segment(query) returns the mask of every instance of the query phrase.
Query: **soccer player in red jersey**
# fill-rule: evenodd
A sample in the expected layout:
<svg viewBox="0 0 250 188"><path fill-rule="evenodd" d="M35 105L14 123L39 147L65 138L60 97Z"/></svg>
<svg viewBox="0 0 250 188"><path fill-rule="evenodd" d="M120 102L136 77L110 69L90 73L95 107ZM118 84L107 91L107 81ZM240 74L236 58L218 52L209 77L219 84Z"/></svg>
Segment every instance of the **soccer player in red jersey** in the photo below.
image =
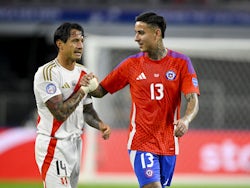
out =
<svg viewBox="0 0 250 188"><path fill-rule="evenodd" d="M190 122L194 119L198 111L199 107L198 103L199 87L196 73L189 57L185 55L164 47L163 40L166 27L166 22L163 17L151 12L143 13L136 17L135 24L135 40L138 44L141 52L127 58L123 61L109 74L101 81L97 89L90 93L93 96L101 98L108 93L114 93L130 84L130 90L132 102L127 146L129 153L131 163L141 188L161 188L166 186L170 186L176 162L176 156L179 152L178 141L188 130ZM181 93L183 93L187 102L185 114L181 118L180 113ZM86 84L89 83L86 76Z"/></svg>

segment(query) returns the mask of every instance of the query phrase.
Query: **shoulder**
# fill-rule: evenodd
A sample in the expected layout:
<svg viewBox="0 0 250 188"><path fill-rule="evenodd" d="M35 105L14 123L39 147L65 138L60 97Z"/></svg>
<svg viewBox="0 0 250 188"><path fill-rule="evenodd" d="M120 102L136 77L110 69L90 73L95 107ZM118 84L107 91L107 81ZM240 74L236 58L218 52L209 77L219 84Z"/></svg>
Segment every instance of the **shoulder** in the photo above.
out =
<svg viewBox="0 0 250 188"><path fill-rule="evenodd" d="M186 70L188 70L189 73L194 74L195 72L195 71L190 58L188 58L190 57L182 53L171 50L169 52L170 56L176 59L176 61L174 62L176 62Z"/></svg>
<svg viewBox="0 0 250 188"><path fill-rule="evenodd" d="M140 61L140 60L144 55L144 53L142 52L135 54L129 56L122 61L118 66L121 65L125 65L123 64L129 65L130 64L134 64L134 62Z"/></svg>
<svg viewBox="0 0 250 188"><path fill-rule="evenodd" d="M170 49L168 49L168 55L172 57L172 58L181 59L186 61L190 61L190 58L186 55L180 52L175 51Z"/></svg>
<svg viewBox="0 0 250 188"><path fill-rule="evenodd" d="M143 57L144 57L144 52L140 52L136 54L134 54L132 55L127 58L134 60L137 60Z"/></svg>
<svg viewBox="0 0 250 188"><path fill-rule="evenodd" d="M38 77L41 79L43 79L45 81L52 81L52 75L56 73L57 71L56 67L58 67L58 64L57 64L55 59L51 61L38 68L37 72L35 74L35 78Z"/></svg>

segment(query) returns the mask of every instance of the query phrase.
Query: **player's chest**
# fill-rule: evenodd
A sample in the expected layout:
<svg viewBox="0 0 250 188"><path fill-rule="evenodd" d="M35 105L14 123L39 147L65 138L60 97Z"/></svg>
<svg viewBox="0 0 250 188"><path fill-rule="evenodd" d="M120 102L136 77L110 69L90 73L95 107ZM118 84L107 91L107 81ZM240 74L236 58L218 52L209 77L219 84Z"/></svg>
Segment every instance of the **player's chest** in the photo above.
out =
<svg viewBox="0 0 250 188"><path fill-rule="evenodd" d="M80 75L81 74L76 71L72 71L74 72L64 72L64 74L61 74L60 79L60 89L63 95L63 98L66 99L73 93L76 86L79 81Z"/></svg>
<svg viewBox="0 0 250 188"><path fill-rule="evenodd" d="M162 100L164 99L166 95L175 95L178 91L179 93L180 83L180 68L177 66L171 66L167 64L163 64L165 65L153 65L141 66L134 72L132 77L133 81L131 81L131 89L133 94L135 98L142 95L144 96L144 99L148 99L153 101L158 100L156 101Z"/></svg>
<svg viewBox="0 0 250 188"><path fill-rule="evenodd" d="M153 83L160 83L164 85L169 86L177 84L180 78L181 74L181 67L174 63L168 62L164 63L158 64L146 63L145 63L140 66L139 65L135 71L134 71L132 76L131 76L134 81L134 84L141 86L139 85L145 86L149 85Z"/></svg>

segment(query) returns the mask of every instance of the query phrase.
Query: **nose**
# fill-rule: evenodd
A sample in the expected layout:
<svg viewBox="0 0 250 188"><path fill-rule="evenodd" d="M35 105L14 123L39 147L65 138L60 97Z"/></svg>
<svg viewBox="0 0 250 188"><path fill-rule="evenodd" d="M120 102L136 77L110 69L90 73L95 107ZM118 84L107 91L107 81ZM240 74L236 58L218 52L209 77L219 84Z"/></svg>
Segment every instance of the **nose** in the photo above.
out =
<svg viewBox="0 0 250 188"><path fill-rule="evenodd" d="M139 36L136 32L134 39L137 43L139 40Z"/></svg>
<svg viewBox="0 0 250 188"><path fill-rule="evenodd" d="M77 48L78 48L82 49L83 47L83 42L81 41L80 40L77 44Z"/></svg>

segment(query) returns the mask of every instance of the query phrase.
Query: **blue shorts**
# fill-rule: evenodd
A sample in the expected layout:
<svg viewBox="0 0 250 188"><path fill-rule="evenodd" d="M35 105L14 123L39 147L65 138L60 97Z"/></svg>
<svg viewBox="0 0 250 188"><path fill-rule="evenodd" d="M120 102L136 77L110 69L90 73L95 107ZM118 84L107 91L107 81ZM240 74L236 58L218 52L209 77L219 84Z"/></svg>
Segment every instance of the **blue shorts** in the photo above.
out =
<svg viewBox="0 0 250 188"><path fill-rule="evenodd" d="M159 182L163 185L161 187L170 186L172 179L175 167L176 161L176 155L170 156L157 155L149 152L145 152L133 150L129 150L130 161L138 180L140 187L142 187L147 184L155 182Z"/></svg>

